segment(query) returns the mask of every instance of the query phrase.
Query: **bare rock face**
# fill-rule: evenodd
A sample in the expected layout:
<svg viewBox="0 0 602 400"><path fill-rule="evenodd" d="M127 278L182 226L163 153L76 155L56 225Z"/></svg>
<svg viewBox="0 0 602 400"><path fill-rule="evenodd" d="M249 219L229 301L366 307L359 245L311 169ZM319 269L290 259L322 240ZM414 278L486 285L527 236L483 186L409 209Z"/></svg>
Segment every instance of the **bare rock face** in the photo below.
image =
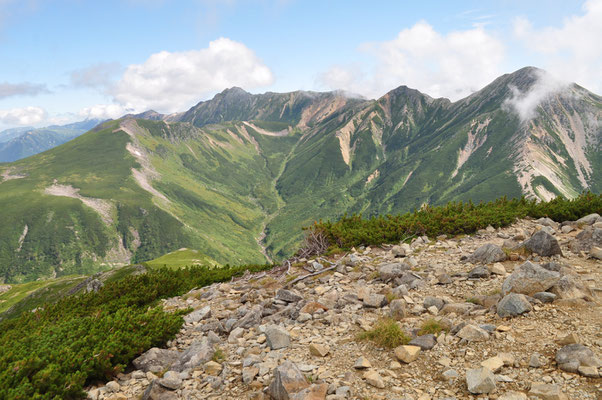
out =
<svg viewBox="0 0 602 400"><path fill-rule="evenodd" d="M523 242L522 246L526 249L541 256L550 256L558 254L562 256L562 252L559 244L556 238L544 230L540 230L534 234L531 238Z"/></svg>
<svg viewBox="0 0 602 400"><path fill-rule="evenodd" d="M274 378L268 389L268 392L272 399L277 400L290 400L294 394L308 388L310 385L303 374L295 364L291 361L287 361L274 369Z"/></svg>
<svg viewBox="0 0 602 400"><path fill-rule="evenodd" d="M476 249L476 250L473 254L468 257L467 261L474 263L481 263L486 264L504 261L507 259L505 252L498 246L494 244L486 244Z"/></svg>
<svg viewBox="0 0 602 400"><path fill-rule="evenodd" d="M527 261L514 270L512 274L505 280L502 286L502 293L505 295L511 292L523 294L531 296L536 293L546 291L557 283L560 279L560 275L558 272L550 271L540 266L529 261Z"/></svg>

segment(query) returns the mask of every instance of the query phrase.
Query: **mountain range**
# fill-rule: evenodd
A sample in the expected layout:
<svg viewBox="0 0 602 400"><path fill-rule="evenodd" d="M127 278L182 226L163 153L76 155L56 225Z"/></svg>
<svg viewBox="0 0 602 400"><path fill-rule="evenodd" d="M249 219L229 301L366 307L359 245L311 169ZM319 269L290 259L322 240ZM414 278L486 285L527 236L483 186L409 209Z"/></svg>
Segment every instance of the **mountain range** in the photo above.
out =
<svg viewBox="0 0 602 400"><path fill-rule="evenodd" d="M144 261L181 248L194 248L221 264L258 263L291 256L303 234L301 228L321 219L332 219L347 213L392 214L451 201L487 201L501 196L550 198L560 195L571 198L585 190L602 191L602 98L575 84L552 83L544 71L528 67L500 77L469 97L453 102L401 86L373 101L338 92L304 92L251 94L239 88L228 89L180 114L164 115L151 111L106 122L78 137L48 151L8 164L0 164L0 282L21 282L43 277L92 272L121 264Z"/></svg>
<svg viewBox="0 0 602 400"><path fill-rule="evenodd" d="M37 154L55 147L72 139L86 132L104 121L100 119L86 119L86 120L65 125L55 125L42 128L36 128L28 127L8 129L0 132L0 162L11 162Z"/></svg>

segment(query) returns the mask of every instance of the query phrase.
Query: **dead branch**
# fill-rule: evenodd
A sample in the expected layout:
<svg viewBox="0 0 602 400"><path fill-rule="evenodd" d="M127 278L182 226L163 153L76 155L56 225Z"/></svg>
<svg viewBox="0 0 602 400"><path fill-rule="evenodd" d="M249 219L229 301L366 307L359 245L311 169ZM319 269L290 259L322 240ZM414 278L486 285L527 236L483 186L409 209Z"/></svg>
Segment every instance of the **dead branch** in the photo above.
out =
<svg viewBox="0 0 602 400"><path fill-rule="evenodd" d="M297 278L284 285L283 288L286 288L291 286L298 282L310 277L322 274L323 273L337 268L340 264L340 262L344 260L347 254L345 254L338 262L329 267Z"/></svg>

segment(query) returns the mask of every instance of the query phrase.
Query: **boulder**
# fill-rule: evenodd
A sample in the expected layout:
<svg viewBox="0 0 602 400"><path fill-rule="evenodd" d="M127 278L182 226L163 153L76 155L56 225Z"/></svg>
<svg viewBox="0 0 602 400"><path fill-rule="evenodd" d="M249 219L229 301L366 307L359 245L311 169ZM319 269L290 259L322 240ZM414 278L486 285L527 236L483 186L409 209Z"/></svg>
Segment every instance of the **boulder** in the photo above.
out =
<svg viewBox="0 0 602 400"><path fill-rule="evenodd" d="M246 329L256 326L261 324L261 321L264 309L261 305L254 305L251 309L247 311L243 318L242 318L232 327L235 328L240 327Z"/></svg>
<svg viewBox="0 0 602 400"><path fill-rule="evenodd" d="M284 301L288 303L295 303L300 301L303 300L303 297L289 290L285 289L280 289L276 294L276 295L275 299Z"/></svg>
<svg viewBox="0 0 602 400"><path fill-rule="evenodd" d="M325 400L328 389L328 384L324 383L318 384L313 384L306 388L298 392L293 394L290 398L290 400Z"/></svg>
<svg viewBox="0 0 602 400"><path fill-rule="evenodd" d="M582 217L575 222L579 225L592 225L600 219L600 215L596 213L595 213Z"/></svg>
<svg viewBox="0 0 602 400"><path fill-rule="evenodd" d="M265 332L268 347L273 350L275 350L290 347L290 335L288 331L284 328L280 326L276 325L270 325L266 327Z"/></svg>
<svg viewBox="0 0 602 400"><path fill-rule="evenodd" d="M531 296L535 293L546 291L558 282L560 275L558 272L550 271L543 268L537 264L527 261L514 270L505 280L502 286L502 293L505 295L511 292L523 294Z"/></svg>
<svg viewBox="0 0 602 400"><path fill-rule="evenodd" d="M205 319L211 316L211 310L209 306L205 306L186 315L184 318L185 323L195 323Z"/></svg>
<svg viewBox="0 0 602 400"><path fill-rule="evenodd" d="M381 389L385 387L385 385L384 381L380 375L376 370L369 370L364 373L363 377L366 381L366 383L370 385Z"/></svg>
<svg viewBox="0 0 602 400"><path fill-rule="evenodd" d="M409 345L416 346L420 347L423 350L429 350L433 348L437 343L436 337L432 334L427 334L416 337L409 342Z"/></svg>
<svg viewBox="0 0 602 400"><path fill-rule="evenodd" d="M275 400L287 400L291 399L292 395L305 389L310 386L305 377L296 365L290 361L286 361L282 364L273 370L274 378L268 388L268 394Z"/></svg>
<svg viewBox="0 0 602 400"><path fill-rule="evenodd" d="M474 268L469 272L468 277L470 279L485 279L490 277L491 273L487 267L483 266L478 266Z"/></svg>
<svg viewBox="0 0 602 400"><path fill-rule="evenodd" d="M544 230L540 230L534 234L531 238L522 243L522 246L526 249L541 256L550 256L558 254L562 256L562 252L559 244L556 238Z"/></svg>
<svg viewBox="0 0 602 400"><path fill-rule="evenodd" d="M164 376L157 381L161 386L170 390L175 390L179 389L182 385L182 380L177 372L173 371L169 371L164 374Z"/></svg>
<svg viewBox="0 0 602 400"><path fill-rule="evenodd" d="M581 344L570 344L563 347L557 351L555 359L560 369L569 372L577 372L581 366L588 367L598 367L602 366L600 359L596 356L592 350Z"/></svg>
<svg viewBox="0 0 602 400"><path fill-rule="evenodd" d="M178 400L176 393L164 387L159 384L158 380L153 380L143 393L141 400Z"/></svg>
<svg viewBox="0 0 602 400"><path fill-rule="evenodd" d="M532 307L525 295L521 294L513 293L509 293L501 299L497 305L497 315L503 318L506 317L512 317L520 315L531 311Z"/></svg>
<svg viewBox="0 0 602 400"><path fill-rule="evenodd" d="M475 394L484 394L492 392L496 387L496 382L495 377L491 370L485 367L474 369L470 369L466 371L466 379L467 387L469 392Z"/></svg>
<svg viewBox="0 0 602 400"><path fill-rule="evenodd" d="M363 301L363 305L366 307L375 308L380 308L386 305L387 304L387 300L385 296L381 294L369 294L369 295L365 297Z"/></svg>
<svg viewBox="0 0 602 400"><path fill-rule="evenodd" d="M533 299L534 298L544 303L551 303L555 300L557 296L553 293L549 292L538 292L533 295Z"/></svg>
<svg viewBox="0 0 602 400"><path fill-rule="evenodd" d="M411 266L405 263L391 263L380 266L379 271L379 275L382 280L386 282L402 277L404 272L410 270Z"/></svg>
<svg viewBox="0 0 602 400"><path fill-rule="evenodd" d="M171 369L177 372L181 372L187 369L192 369L200 366L212 359L215 352L213 344L204 336L202 339L194 341L189 348L182 353L177 361L172 365Z"/></svg>
<svg viewBox="0 0 602 400"><path fill-rule="evenodd" d="M474 263L480 263L487 264L497 262L506 261L507 257L504 251L498 246L494 244L484 244L475 250L473 254L468 257L467 261Z"/></svg>
<svg viewBox="0 0 602 400"><path fill-rule="evenodd" d="M407 314L405 303L403 300L399 299L393 299L389 305L390 311L390 315L393 319L397 320L401 320L405 318L406 318Z"/></svg>
<svg viewBox="0 0 602 400"><path fill-rule="evenodd" d="M555 285L550 288L550 292L554 294L560 299L568 300L571 299L590 299L591 297L590 289L583 284L578 278L570 275L565 275L558 280Z"/></svg>
<svg viewBox="0 0 602 400"><path fill-rule="evenodd" d="M156 373L161 372L168 368L178 359L179 355L178 351L156 348L156 347L149 350L137 358L133 360L133 364L136 369L146 372L151 372Z"/></svg>

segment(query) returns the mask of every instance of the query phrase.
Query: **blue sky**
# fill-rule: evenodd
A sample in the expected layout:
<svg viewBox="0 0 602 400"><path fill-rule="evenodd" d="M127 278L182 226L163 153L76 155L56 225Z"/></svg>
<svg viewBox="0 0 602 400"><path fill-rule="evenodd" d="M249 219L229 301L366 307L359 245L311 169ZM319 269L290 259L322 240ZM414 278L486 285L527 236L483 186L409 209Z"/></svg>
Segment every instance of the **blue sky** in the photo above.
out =
<svg viewBox="0 0 602 400"><path fill-rule="evenodd" d="M373 99L402 84L416 88L432 96L459 99L482 87L501 74L529 65L541 67L563 80L576 82L597 93L602 93L602 23L602 0L578 1L534 1L502 0L493 2L473 1L391 1L209 0L103 0L0 0L0 129L27 124L38 126L82 120L87 117L116 117L127 112L139 112L151 108L161 112L182 111L230 86L240 86L251 92L343 89Z"/></svg>

